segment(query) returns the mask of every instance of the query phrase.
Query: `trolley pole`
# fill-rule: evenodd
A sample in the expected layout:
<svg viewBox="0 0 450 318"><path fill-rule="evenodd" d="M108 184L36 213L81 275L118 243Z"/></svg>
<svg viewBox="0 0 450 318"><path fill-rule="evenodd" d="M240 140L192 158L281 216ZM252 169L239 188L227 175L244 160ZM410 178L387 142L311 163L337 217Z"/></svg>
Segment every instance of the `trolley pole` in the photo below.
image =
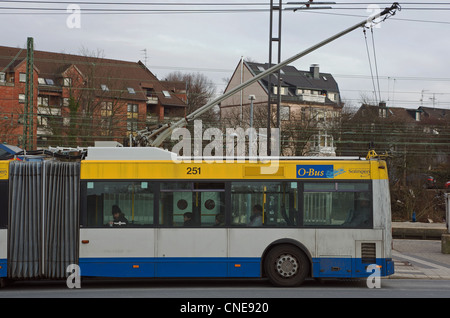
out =
<svg viewBox="0 0 450 318"><path fill-rule="evenodd" d="M394 3L391 7L387 8L380 12L332 36L289 58L278 64L273 66L262 72L245 82L237 86L221 96L216 98L205 105L199 108L179 121L161 126L158 131L151 134L156 137L150 144L150 146L157 147L161 145L164 141L166 139L171 136L173 130L177 128L185 125L196 118L228 98L261 79L266 77L271 74L276 72L285 66L339 38L361 27L362 27L376 19L389 14L394 15L396 11L400 9L399 3Z"/></svg>

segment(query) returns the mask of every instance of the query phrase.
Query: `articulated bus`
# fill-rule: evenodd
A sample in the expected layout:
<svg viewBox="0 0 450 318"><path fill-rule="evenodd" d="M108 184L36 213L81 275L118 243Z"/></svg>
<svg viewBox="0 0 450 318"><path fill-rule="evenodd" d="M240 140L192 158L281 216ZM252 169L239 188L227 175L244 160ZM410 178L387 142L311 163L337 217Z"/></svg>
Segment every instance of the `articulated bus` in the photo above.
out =
<svg viewBox="0 0 450 318"><path fill-rule="evenodd" d="M371 276L368 265L377 264L381 276L392 275L394 270L391 254L391 222L389 188L385 161L378 158L342 158L336 157L280 158L276 172L267 175L261 170L270 164L245 160L232 162L174 161L171 153L155 148L89 148L87 158L74 163L49 160L37 162L0 161L0 276L4 279L65 278L67 265L78 264L81 277L202 277L219 278L228 277L257 278L266 277L276 286L298 286L307 278L357 278Z"/></svg>

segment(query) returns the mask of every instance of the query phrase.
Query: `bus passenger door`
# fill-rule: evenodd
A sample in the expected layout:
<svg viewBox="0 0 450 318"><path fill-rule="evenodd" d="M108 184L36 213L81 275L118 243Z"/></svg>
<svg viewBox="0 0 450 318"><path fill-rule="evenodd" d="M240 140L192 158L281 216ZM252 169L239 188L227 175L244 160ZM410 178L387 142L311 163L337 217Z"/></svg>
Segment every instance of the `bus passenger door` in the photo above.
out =
<svg viewBox="0 0 450 318"><path fill-rule="evenodd" d="M95 181L95 182L82 182L82 189L86 195L81 196L87 199L82 204L83 208L80 232L79 264L82 276L125 277L155 277L155 264L154 259L155 255L154 200L153 184L149 182L133 181Z"/></svg>
<svg viewBox="0 0 450 318"><path fill-rule="evenodd" d="M156 276L161 277L227 277L229 270L227 250L227 232L224 215L225 199L224 183L189 183L176 187L172 184L162 184L159 205L159 221L161 226L157 231L156 270Z"/></svg>

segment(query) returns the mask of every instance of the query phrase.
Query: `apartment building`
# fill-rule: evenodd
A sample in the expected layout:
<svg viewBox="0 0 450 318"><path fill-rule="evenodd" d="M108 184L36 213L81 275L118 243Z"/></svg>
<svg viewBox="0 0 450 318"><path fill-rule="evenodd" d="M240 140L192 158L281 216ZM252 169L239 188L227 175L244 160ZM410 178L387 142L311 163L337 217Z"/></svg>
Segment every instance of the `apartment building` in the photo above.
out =
<svg viewBox="0 0 450 318"><path fill-rule="evenodd" d="M115 140L120 142L129 135L150 125L175 117L182 117L186 115L186 100L178 90L176 95L173 90L165 86L143 63L109 59L95 56L87 56L34 50L34 70L32 119L29 123L33 133L33 147L73 145L87 146L93 145L95 140ZM22 146L23 135L27 56L26 49L0 46L0 141L15 145Z"/></svg>

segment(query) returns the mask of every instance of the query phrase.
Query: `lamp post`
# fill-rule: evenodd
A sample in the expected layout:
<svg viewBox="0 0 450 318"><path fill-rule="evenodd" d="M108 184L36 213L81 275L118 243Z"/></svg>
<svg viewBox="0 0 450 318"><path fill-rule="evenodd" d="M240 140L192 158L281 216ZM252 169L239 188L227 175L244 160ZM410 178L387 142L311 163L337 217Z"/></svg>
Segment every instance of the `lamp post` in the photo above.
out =
<svg viewBox="0 0 450 318"><path fill-rule="evenodd" d="M252 133L253 127L253 102L255 99L255 95L249 95L250 105L250 123L249 142L249 156L253 155L254 146L253 143L253 131Z"/></svg>

